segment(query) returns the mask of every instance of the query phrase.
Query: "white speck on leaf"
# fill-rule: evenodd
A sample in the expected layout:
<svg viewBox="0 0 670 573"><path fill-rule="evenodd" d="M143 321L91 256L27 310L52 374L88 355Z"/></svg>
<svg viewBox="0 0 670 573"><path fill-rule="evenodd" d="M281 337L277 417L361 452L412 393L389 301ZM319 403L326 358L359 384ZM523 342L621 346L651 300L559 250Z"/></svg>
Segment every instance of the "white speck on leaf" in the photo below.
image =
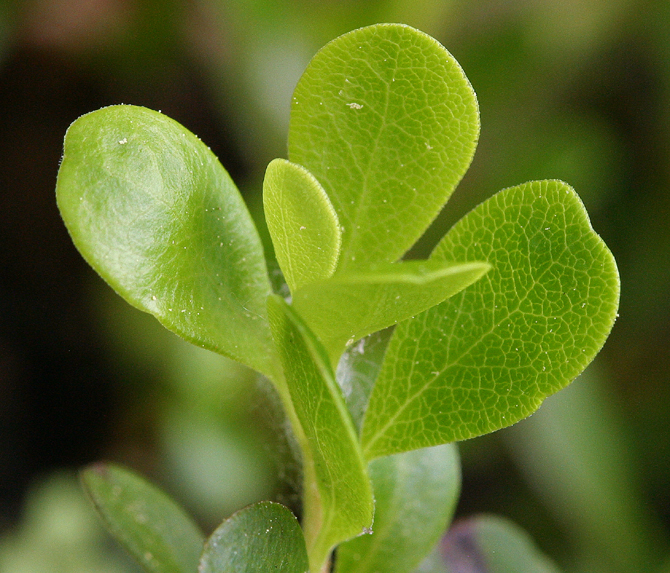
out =
<svg viewBox="0 0 670 573"><path fill-rule="evenodd" d="M124 138L118 141L118 143L119 145L123 145L127 143L127 138Z"/></svg>
<svg viewBox="0 0 670 573"><path fill-rule="evenodd" d="M354 109L358 110L363 108L364 106L355 102L353 102L345 104L352 109Z"/></svg>

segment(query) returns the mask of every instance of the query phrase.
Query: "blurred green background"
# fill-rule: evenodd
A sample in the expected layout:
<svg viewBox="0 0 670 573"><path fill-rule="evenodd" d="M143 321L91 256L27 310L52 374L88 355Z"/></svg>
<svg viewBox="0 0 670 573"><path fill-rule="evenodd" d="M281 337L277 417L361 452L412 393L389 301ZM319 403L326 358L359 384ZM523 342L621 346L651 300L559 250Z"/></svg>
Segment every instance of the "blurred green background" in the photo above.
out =
<svg viewBox="0 0 670 573"><path fill-rule="evenodd" d="M280 419L263 383L237 365L181 342L152 320L127 306L98 279L73 249L56 209L54 189L64 131L77 116L108 104L127 103L160 109L203 138L230 171L260 224L260 184L266 163L274 157L285 157L290 94L309 58L327 41L356 27L386 21L408 23L436 37L457 57L478 94L482 119L481 139L472 167L445 210L411 254L422 257L454 221L497 190L532 179L559 178L573 185L585 202L595 228L614 252L623 279L620 318L597 361L567 390L551 397L536 415L508 430L461 444L465 477L458 516L490 511L510 518L530 532L540 547L568 572L670 572L670 153L670 2L663 0L379 0L0 0L0 570L15 572L137 571L99 529L76 484L76 468L101 458L125 463L165 487L192 511L208 531L234 510L261 498L273 498L292 505L297 469L289 464L290 448L278 438Z"/></svg>

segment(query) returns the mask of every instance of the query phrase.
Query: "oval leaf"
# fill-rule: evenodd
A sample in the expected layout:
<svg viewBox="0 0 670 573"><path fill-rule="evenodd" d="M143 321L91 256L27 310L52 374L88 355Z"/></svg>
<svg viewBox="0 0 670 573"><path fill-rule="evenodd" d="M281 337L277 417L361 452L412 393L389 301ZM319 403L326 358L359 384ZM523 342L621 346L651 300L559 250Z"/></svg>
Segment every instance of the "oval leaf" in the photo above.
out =
<svg viewBox="0 0 670 573"><path fill-rule="evenodd" d="M460 489L460 467L457 448L453 443L377 459L370 463L370 472L375 496L375 519L372 534L359 537L343 544L337 549L336 573L374 573L378 572L411 573L431 551L448 526L457 502Z"/></svg>
<svg viewBox="0 0 670 573"><path fill-rule="evenodd" d="M323 186L336 211L343 229L339 268L349 268L375 262L393 262L399 259L418 239L446 202L470 164L479 134L479 117L476 96L458 63L435 39L410 27L396 24L378 24L346 34L330 42L315 55L299 81L293 95L289 136L289 158L308 169Z"/></svg>
<svg viewBox="0 0 670 573"><path fill-rule="evenodd" d="M96 464L82 471L82 481L87 492L110 532L145 569L152 573L192 573L196 571L203 546L203 535L188 515L171 498L144 479L125 469L111 464Z"/></svg>
<svg viewBox="0 0 670 573"><path fill-rule="evenodd" d="M314 331L326 348L332 360L335 364L346 346L371 333L376 332L422 312L447 299L480 278L491 267L486 263L446 263L442 261L409 261L374 265L367 272L339 273L330 279L310 284L294 293L293 305Z"/></svg>
<svg viewBox="0 0 670 573"><path fill-rule="evenodd" d="M368 458L469 438L508 426L534 412L545 398L567 385L588 365L604 343L616 317L619 295L619 280L615 261L603 241L594 233L580 199L568 185L557 181L540 181L503 190L468 214L446 235L433 253L432 260L477 259L489 261L493 268L487 275L448 301L397 327L370 400L362 432L363 447Z"/></svg>
<svg viewBox="0 0 670 573"><path fill-rule="evenodd" d="M268 165L263 186L263 197L265 216L272 239L277 259L291 292L311 282L329 278L335 270L340 250L341 232L336 213L327 195L319 183L305 168L281 159L275 159Z"/></svg>
<svg viewBox="0 0 670 573"><path fill-rule="evenodd" d="M268 312L274 338L280 353L287 384L295 410L307 440L307 446L303 451L303 470L305 474L305 516L303 522L312 571L320 571L333 547L345 540L361 534L371 526L373 515L373 500L371 486L354 426L334 376L324 349L295 311L279 297L274 295L268 298Z"/></svg>
<svg viewBox="0 0 670 573"><path fill-rule="evenodd" d="M163 325L187 340L235 359L267 375L273 375L275 370L270 333L266 318L265 299L270 290L261 242L241 196L227 173L209 149L189 131L160 113L132 106L112 106L86 115L74 122L67 132L57 186L58 205L74 243L87 261L129 303L155 316Z"/></svg>
<svg viewBox="0 0 670 573"><path fill-rule="evenodd" d="M308 573L308 561L303 534L297 520L290 510L280 504L269 502L261 502L246 508L236 513L224 522L211 536L205 545L198 573ZM191 573L196 573L194 568Z"/></svg>

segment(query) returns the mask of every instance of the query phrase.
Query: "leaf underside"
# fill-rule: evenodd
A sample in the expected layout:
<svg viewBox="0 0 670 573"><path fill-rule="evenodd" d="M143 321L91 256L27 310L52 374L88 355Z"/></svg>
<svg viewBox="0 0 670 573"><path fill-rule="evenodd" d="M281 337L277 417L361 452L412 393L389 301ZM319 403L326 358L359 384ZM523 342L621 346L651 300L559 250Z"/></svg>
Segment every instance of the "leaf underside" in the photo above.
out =
<svg viewBox="0 0 670 573"><path fill-rule="evenodd" d="M293 305L324 344L333 362L337 362L345 346L369 334L381 330L420 313L450 297L480 278L490 267L486 262L454 263L439 261L410 261L375 265L365 272L339 273L329 280L313 283L297 291L293 298Z"/></svg>
<svg viewBox="0 0 670 573"><path fill-rule="evenodd" d="M503 190L472 211L451 229L433 252L431 260L488 260L493 268L480 280L447 301L398 326L391 341L363 423L362 444L367 459L413 449L470 438L511 425L535 411L544 399L570 383L590 362L602 346L615 320L619 296L618 272L612 254L592 229L581 201L569 186L558 181L539 181Z"/></svg>

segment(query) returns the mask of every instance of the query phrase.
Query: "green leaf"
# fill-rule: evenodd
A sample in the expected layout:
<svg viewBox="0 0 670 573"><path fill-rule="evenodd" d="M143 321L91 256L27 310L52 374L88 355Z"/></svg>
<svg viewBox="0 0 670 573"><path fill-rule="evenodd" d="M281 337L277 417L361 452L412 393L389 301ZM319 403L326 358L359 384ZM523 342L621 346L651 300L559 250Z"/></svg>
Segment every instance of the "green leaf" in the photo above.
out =
<svg viewBox="0 0 670 573"><path fill-rule="evenodd" d="M170 497L142 478L127 470L113 464L96 464L82 471L83 485L110 532L145 569L152 573L192 573L196 571L203 546L203 535L188 515Z"/></svg>
<svg viewBox="0 0 670 573"><path fill-rule="evenodd" d="M479 134L479 117L476 96L458 63L435 39L410 27L396 24L378 24L346 34L330 42L314 56L294 91L289 134L289 158L308 169L323 186L336 211L343 230L339 268L345 269L377 262L395 262L412 246L439 212L470 164Z"/></svg>
<svg viewBox="0 0 670 573"><path fill-rule="evenodd" d="M362 534L371 527L373 515L373 500L371 487L355 429L334 376L324 349L295 311L279 297L274 295L268 298L268 312L274 339L279 350L290 395L307 441L303 454L303 470L305 474L305 515L303 523L312 570L319 571L334 546L349 538Z"/></svg>
<svg viewBox="0 0 670 573"><path fill-rule="evenodd" d="M291 292L309 283L330 277L335 270L340 250L341 232L337 216L325 192L319 183L305 168L281 159L275 159L268 165L263 186L263 197L265 214L278 262Z"/></svg>
<svg viewBox="0 0 670 573"><path fill-rule="evenodd" d="M261 502L248 507L234 514L215 530L205 545L197 573L306 573L308 569L308 561L303 534L297 520L290 510L280 504L269 502Z"/></svg>
<svg viewBox="0 0 670 573"><path fill-rule="evenodd" d="M569 384L591 361L606 340L616 316L619 296L619 280L615 261L604 243L594 232L580 199L568 185L557 181L539 181L503 190L468 214L441 241L431 259L436 260L488 260L494 268L486 276L446 302L397 327L372 395L362 430L363 449L368 459L388 454L469 438L509 426L537 410L544 398Z"/></svg>
<svg viewBox="0 0 670 573"><path fill-rule="evenodd" d="M487 272L491 265L482 262L457 263L438 261L409 261L405 262L372 265L369 270L349 273L339 273L330 279L310 284L295 292L293 298L293 305L324 344L332 361L336 363L345 347L366 335L383 329L422 312L443 301L474 282Z"/></svg>
<svg viewBox="0 0 670 573"><path fill-rule="evenodd" d="M232 358L272 377L275 372L275 360L266 316L265 299L270 290L261 242L249 214L232 180L213 154L200 140L176 122L157 112L133 106L113 106L85 115L73 123L67 132L57 186L58 203L62 216L76 246L92 267L129 303L153 315L166 327L189 341Z"/></svg>
<svg viewBox="0 0 670 573"><path fill-rule="evenodd" d="M375 460L369 464L375 499L375 519L372 534L356 538L341 545L337 550L336 573L374 573L378 572L411 573L430 552L447 527L454 511L460 490L460 467L457 448L452 444L408 452Z"/></svg>
<svg viewBox="0 0 670 573"><path fill-rule="evenodd" d="M442 570L446 573L459 573L464 562L469 564L468 572L475 573L561 573L557 566L539 550L526 532L509 520L496 516L484 515L459 522L448 534L442 543L441 552L446 568Z"/></svg>

